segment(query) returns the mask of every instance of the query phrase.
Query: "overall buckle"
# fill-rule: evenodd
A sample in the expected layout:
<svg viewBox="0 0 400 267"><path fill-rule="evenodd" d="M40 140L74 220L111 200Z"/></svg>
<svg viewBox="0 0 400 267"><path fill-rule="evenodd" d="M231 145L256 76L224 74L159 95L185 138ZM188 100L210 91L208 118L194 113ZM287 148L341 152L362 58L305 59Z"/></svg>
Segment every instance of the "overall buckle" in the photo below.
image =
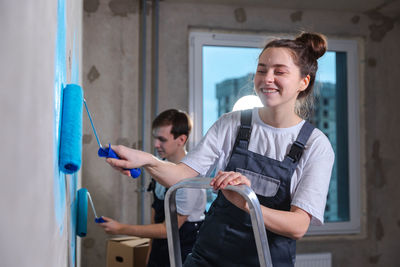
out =
<svg viewBox="0 0 400 267"><path fill-rule="evenodd" d="M251 127L245 126L240 126L239 131L237 137L238 140L244 140L249 141L251 136Z"/></svg>
<svg viewBox="0 0 400 267"><path fill-rule="evenodd" d="M293 161L294 162L298 162L302 155L305 147L304 146L303 144L297 141L295 141L292 145L290 151L288 155Z"/></svg>

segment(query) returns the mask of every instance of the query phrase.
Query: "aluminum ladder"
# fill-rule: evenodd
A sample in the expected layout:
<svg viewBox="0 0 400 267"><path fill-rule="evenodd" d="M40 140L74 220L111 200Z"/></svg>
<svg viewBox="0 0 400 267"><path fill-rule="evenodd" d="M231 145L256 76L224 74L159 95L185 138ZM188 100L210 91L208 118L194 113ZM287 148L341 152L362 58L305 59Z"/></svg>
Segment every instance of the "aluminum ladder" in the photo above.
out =
<svg viewBox="0 0 400 267"><path fill-rule="evenodd" d="M182 265L179 232L177 220L176 197L176 190L183 188L208 189L213 189L210 185L212 178L208 177L196 177L194 178L188 178L170 187L166 194L164 199L165 215L170 263L170 267L182 267ZM260 265L260 267L272 267L272 263L270 253L268 242L260 205L257 196L251 188L245 185L234 186L228 185L225 189L234 191L240 194L248 203L250 214Z"/></svg>

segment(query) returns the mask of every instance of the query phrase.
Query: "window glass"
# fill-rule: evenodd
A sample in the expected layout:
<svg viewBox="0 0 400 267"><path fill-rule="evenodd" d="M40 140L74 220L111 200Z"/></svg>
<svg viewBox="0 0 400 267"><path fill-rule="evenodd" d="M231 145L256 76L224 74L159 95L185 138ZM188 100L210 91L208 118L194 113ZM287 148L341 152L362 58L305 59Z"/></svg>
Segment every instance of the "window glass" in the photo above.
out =
<svg viewBox="0 0 400 267"><path fill-rule="evenodd" d="M258 48L238 47L218 46L203 46L203 132L203 136L214 122L223 114L232 111L233 106L240 97L253 94L253 77L257 64L258 56L261 50Z"/></svg>
<svg viewBox="0 0 400 267"><path fill-rule="evenodd" d="M330 51L318 60L319 66L315 87L315 105L314 114L309 120L328 137L335 152L335 162L333 167L326 207L324 216L326 222L338 222L349 221L350 217L349 210L348 157L348 150L347 101L347 82L346 59L346 53Z"/></svg>

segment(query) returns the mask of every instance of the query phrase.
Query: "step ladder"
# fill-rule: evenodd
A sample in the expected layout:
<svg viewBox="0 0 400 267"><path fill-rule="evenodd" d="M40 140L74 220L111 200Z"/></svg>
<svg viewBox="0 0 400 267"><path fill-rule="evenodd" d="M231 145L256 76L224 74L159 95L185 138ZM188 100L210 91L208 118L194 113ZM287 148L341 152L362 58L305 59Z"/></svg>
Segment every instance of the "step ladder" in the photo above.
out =
<svg viewBox="0 0 400 267"><path fill-rule="evenodd" d="M213 189L210 185L212 178L208 177L198 177L194 178L188 178L170 187L165 196L164 202L165 208L165 215L170 263L171 267L182 267L179 233L177 218L176 199L176 190L183 188L206 189ZM232 186L228 185L225 189L234 191L240 194L248 203L250 214L260 265L262 267L272 267L272 263L270 253L266 232L259 202L257 196L251 188L245 185Z"/></svg>

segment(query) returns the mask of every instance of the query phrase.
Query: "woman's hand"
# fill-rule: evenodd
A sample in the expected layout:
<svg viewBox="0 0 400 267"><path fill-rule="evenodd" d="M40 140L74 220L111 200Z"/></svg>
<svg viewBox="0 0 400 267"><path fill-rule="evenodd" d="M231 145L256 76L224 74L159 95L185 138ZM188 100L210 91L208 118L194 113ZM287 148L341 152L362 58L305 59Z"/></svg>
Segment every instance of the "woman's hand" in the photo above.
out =
<svg viewBox="0 0 400 267"><path fill-rule="evenodd" d="M169 187L185 178L194 177L200 174L187 165L183 163L176 164L171 162L160 160L151 154L146 152L129 148L125 146L119 145L116 146L112 145L111 147L120 159L111 158L107 158L106 162L118 171L128 176L132 176L129 169L144 167L149 174L161 184L164 186Z"/></svg>
<svg viewBox="0 0 400 267"><path fill-rule="evenodd" d="M142 151L129 148L125 146L119 145L112 145L111 147L120 158L120 159L111 158L107 158L106 161L108 163L115 169L128 176L132 175L131 174L129 169L142 167L148 163L150 157L153 157L150 154Z"/></svg>
<svg viewBox="0 0 400 267"><path fill-rule="evenodd" d="M107 222L97 224L104 229L104 231L108 234L116 235L123 234L122 232L123 224L120 223L110 218L103 216L101 217Z"/></svg>
<svg viewBox="0 0 400 267"><path fill-rule="evenodd" d="M249 210L248 205L245 199L241 195L236 192L229 190L225 190L226 186L231 185L235 186L244 184L251 187L251 183L249 179L241 173L237 172L225 172L219 171L217 175L212 179L210 185L213 186L214 190L218 190L221 189L224 195L231 203L240 208L248 212Z"/></svg>
<svg viewBox="0 0 400 267"><path fill-rule="evenodd" d="M224 189L228 185L239 185L244 184L250 187L251 187L251 183L249 179L247 177L240 173L231 171L227 172L219 171L217 175L212 179L210 185L213 186L214 190Z"/></svg>

